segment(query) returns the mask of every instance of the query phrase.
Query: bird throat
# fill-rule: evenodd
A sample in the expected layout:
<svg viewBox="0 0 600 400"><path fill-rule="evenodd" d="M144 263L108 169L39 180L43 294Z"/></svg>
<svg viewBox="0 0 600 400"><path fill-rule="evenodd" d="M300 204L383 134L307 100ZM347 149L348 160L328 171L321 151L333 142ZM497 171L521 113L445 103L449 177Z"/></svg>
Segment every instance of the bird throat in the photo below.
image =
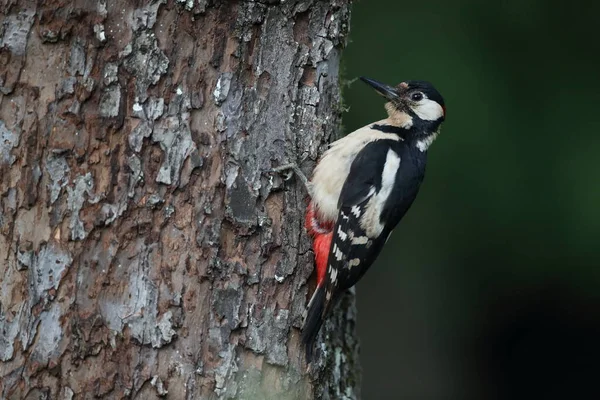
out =
<svg viewBox="0 0 600 400"><path fill-rule="evenodd" d="M413 118L409 114L402 110L398 110L396 106L390 102L385 104L385 108L388 114L388 119L391 124L398 127L405 129L410 129L413 125Z"/></svg>

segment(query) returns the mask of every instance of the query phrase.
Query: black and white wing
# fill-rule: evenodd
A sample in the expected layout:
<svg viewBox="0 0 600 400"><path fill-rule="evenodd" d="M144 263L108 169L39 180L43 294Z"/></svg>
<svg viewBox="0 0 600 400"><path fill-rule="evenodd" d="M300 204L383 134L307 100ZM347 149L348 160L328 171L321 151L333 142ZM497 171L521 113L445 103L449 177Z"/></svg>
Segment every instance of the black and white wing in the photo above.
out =
<svg viewBox="0 0 600 400"><path fill-rule="evenodd" d="M328 261L326 280L328 292L338 292L353 286L374 262L386 241L390 231L381 218L384 209L394 189L401 163L401 159L398 153L399 142L394 140L380 140L368 144L357 156L352 165L347 179L343 186L338 204L338 217L334 229Z"/></svg>

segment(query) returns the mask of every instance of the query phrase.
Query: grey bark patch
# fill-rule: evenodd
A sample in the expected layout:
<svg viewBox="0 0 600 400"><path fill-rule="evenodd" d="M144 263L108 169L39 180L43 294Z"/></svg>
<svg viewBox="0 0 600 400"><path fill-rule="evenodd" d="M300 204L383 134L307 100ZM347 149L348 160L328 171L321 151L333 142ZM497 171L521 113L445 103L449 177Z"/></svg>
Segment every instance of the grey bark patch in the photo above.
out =
<svg viewBox="0 0 600 400"><path fill-rule="evenodd" d="M215 119L215 129L219 132L224 132L227 128L226 119L225 114L219 111Z"/></svg>
<svg viewBox="0 0 600 400"><path fill-rule="evenodd" d="M221 330L217 328L214 328L209 331L209 335L214 339L216 335L219 335L219 342L221 350L218 355L221 361L218 366L214 371L215 381L215 387L214 391L217 395L227 399L234 399L238 389L238 385L235 377L238 367L235 362L234 353L234 346L223 339L221 334Z"/></svg>
<svg viewBox="0 0 600 400"><path fill-rule="evenodd" d="M29 268L29 285L33 288L35 296L32 300L32 304L36 304L39 300L44 298L48 290L53 289L58 289L62 278L73 261L70 253L51 243L41 247L37 256L33 261L33 268Z"/></svg>
<svg viewBox="0 0 600 400"><path fill-rule="evenodd" d="M228 288L226 289L217 289L214 293L212 305L214 312L219 319L225 319L228 327L232 330L238 326L240 322L240 308L243 296L243 293L236 288Z"/></svg>
<svg viewBox="0 0 600 400"><path fill-rule="evenodd" d="M122 215L126 208L126 204L123 209L118 205L107 203L102 205L99 216L98 223L102 223L105 227L109 225Z"/></svg>
<svg viewBox="0 0 600 400"><path fill-rule="evenodd" d="M270 324L268 324L269 330L267 334L270 339L269 345L267 348L267 354L266 361L275 365L284 366L288 364L287 343L289 328L289 310L284 309L280 309L275 317L269 316L273 318Z"/></svg>
<svg viewBox="0 0 600 400"><path fill-rule="evenodd" d="M191 137L191 132L187 120L190 116L186 113L179 118L175 116L161 119L155 124L152 139L159 144L164 154L164 161L160 168L156 177L156 182L163 183L169 185L173 184L177 185L179 181L181 169L185 160L196 147Z"/></svg>
<svg viewBox="0 0 600 400"><path fill-rule="evenodd" d="M288 364L287 345L287 341L289 329L289 320L290 314L289 310L284 309L280 309L276 316L273 309L274 308L270 307L262 311L262 318L258 319L251 316L247 332L247 347L257 353L262 354L266 354L266 361L274 365L284 366Z"/></svg>
<svg viewBox="0 0 600 400"><path fill-rule="evenodd" d="M12 165L16 160L15 156L11 154L11 150L19 145L20 134L9 130L5 125L4 121L0 120L0 164L5 164Z"/></svg>
<svg viewBox="0 0 600 400"><path fill-rule="evenodd" d="M208 0L176 0L177 3L183 5L184 9L191 12L195 15L197 15L205 13L208 5Z"/></svg>
<svg viewBox="0 0 600 400"><path fill-rule="evenodd" d="M121 87L119 84L115 84L109 86L105 88L100 101L99 108L99 113L102 117L109 118L113 118L118 117L121 99Z"/></svg>
<svg viewBox="0 0 600 400"><path fill-rule="evenodd" d="M158 375L154 375L150 383L153 387L154 386L159 396L162 397L166 396L168 394L168 390L165 389L163 383L161 379Z"/></svg>
<svg viewBox="0 0 600 400"><path fill-rule="evenodd" d="M103 81L104 85L108 86L118 81L118 65L115 63L107 63L104 68L103 75Z"/></svg>
<svg viewBox="0 0 600 400"><path fill-rule="evenodd" d="M174 206L170 205L167 205L164 209L164 215L166 219L170 218L175 212L176 211Z"/></svg>
<svg viewBox="0 0 600 400"><path fill-rule="evenodd" d="M148 122L142 120L131 132L128 137L129 146L134 152L138 153L141 151L143 144L143 139L149 137L152 133L152 129Z"/></svg>
<svg viewBox="0 0 600 400"><path fill-rule="evenodd" d="M183 4L186 10L190 11L193 9L194 5L194 0L176 0L177 2Z"/></svg>
<svg viewBox="0 0 600 400"><path fill-rule="evenodd" d="M26 54L27 38L34 20L35 10L23 10L17 13L9 15L4 21L4 31L1 39L0 40L0 48L5 47L15 55L21 56Z"/></svg>
<svg viewBox="0 0 600 400"><path fill-rule="evenodd" d="M21 243L17 252L17 270L22 271L32 267L34 264L35 257L35 253L32 248L32 243L28 241L24 241L26 242Z"/></svg>
<svg viewBox="0 0 600 400"><path fill-rule="evenodd" d="M39 317L38 336L33 346L32 352L32 356L34 360L42 363L46 363L54 356L58 354L60 350L59 345L63 336L63 332L60 321L61 313L61 309L57 303L53 303L48 311L43 311Z"/></svg>
<svg viewBox="0 0 600 400"><path fill-rule="evenodd" d="M164 112L164 99L162 98L150 97L147 101L145 107L145 114L148 119L152 121L156 120L162 116Z"/></svg>
<svg viewBox="0 0 600 400"><path fill-rule="evenodd" d="M179 188L184 188L189 182L192 174L194 170L203 166L204 162L203 158L200 155L197 149L194 149L191 153L189 157L184 164L181 174Z"/></svg>
<svg viewBox="0 0 600 400"><path fill-rule="evenodd" d="M85 46L84 48L85 42L79 37L74 37L71 43L70 62L68 71L71 76L83 75L85 70L86 57Z"/></svg>
<svg viewBox="0 0 600 400"><path fill-rule="evenodd" d="M191 108L191 101L189 95L182 90L180 86L175 91L175 95L172 96L169 103L167 112L169 116L174 116L179 115L190 110Z"/></svg>
<svg viewBox="0 0 600 400"><path fill-rule="evenodd" d="M215 88L213 92L213 96L216 104L219 105L226 99L229 93L231 83L233 74L229 72L225 72L220 75L216 83Z"/></svg>
<svg viewBox="0 0 600 400"><path fill-rule="evenodd" d="M79 114L81 106L81 105L77 99L74 99L71 105L68 110L69 113L75 116Z"/></svg>
<svg viewBox="0 0 600 400"><path fill-rule="evenodd" d="M0 306L0 361L6 362L13 358L14 352L14 344L18 334L20 326L19 325L20 321L17 317L21 315L23 308L27 306L26 304L22 304L19 308L19 310L13 318L9 320L8 315L4 313L4 311Z"/></svg>
<svg viewBox="0 0 600 400"><path fill-rule="evenodd" d="M204 105L204 95L202 90L198 90L200 91L193 92L191 96L191 107L195 109L201 109Z"/></svg>
<svg viewBox="0 0 600 400"><path fill-rule="evenodd" d="M235 179L235 183L229 191L228 208L234 220L239 223L246 224L253 224L257 222L256 207L257 196L251 192L246 181L242 175L238 174Z"/></svg>
<svg viewBox="0 0 600 400"><path fill-rule="evenodd" d="M152 208L157 208L164 204L165 200L157 194L151 194L148 198L146 202L146 206Z"/></svg>
<svg viewBox="0 0 600 400"><path fill-rule="evenodd" d="M133 14L132 26L134 30L137 30L144 27L149 28L153 28L156 22L157 18L158 10L162 4L166 4L166 0L159 0L157 1L150 2L146 6L135 10Z"/></svg>
<svg viewBox="0 0 600 400"><path fill-rule="evenodd" d="M153 342L153 347L161 347L161 346L171 342L176 335L176 332L173 328L173 314L170 310L166 312L158 319L156 329L156 337L157 341Z"/></svg>
<svg viewBox="0 0 600 400"><path fill-rule="evenodd" d="M295 266L290 263L289 263L282 262L277 264L275 271L275 279L279 282L283 282L284 279L289 276L293 274Z"/></svg>
<svg viewBox="0 0 600 400"><path fill-rule="evenodd" d="M135 188L140 181L143 180L143 172L141 168L141 161L139 157L135 154L128 157L128 165L131 171L129 178L128 187L128 197L133 198L135 194Z"/></svg>
<svg viewBox="0 0 600 400"><path fill-rule="evenodd" d="M74 392L73 391L70 387L66 386L64 386L61 390L60 399L63 400L72 400L74 396Z"/></svg>
<svg viewBox="0 0 600 400"><path fill-rule="evenodd" d="M69 94L73 94L75 91L75 85L77 82L77 78L73 77L70 77L63 79L60 84L60 85L57 86L56 93L56 99L59 100L66 96L65 95Z"/></svg>
<svg viewBox="0 0 600 400"><path fill-rule="evenodd" d="M169 310L159 317L158 312L158 300L159 292L157 287L148 276L153 260L153 255L156 250L155 246L147 247L141 241L137 246L141 249L135 259L119 259L120 265L127 265L129 269L129 279L126 290L122 293L106 296L100 303L100 309L108 327L117 332L121 332L126 324L129 328L132 336L142 345L150 345L154 348L160 348L173 341L176 336L173 320L173 313Z"/></svg>
<svg viewBox="0 0 600 400"><path fill-rule="evenodd" d="M84 196L87 194L90 202L94 203L99 200L92 193L94 185L93 179L91 173L88 172L85 176L77 176L72 187L67 187L68 196L67 205L68 208L71 212L69 227L71 231L71 240L83 240L87 235L79 215L85 201L86 200Z"/></svg>
<svg viewBox="0 0 600 400"><path fill-rule="evenodd" d="M141 103L135 102L132 107L132 117L141 119L146 120L146 115L143 107Z"/></svg>
<svg viewBox="0 0 600 400"><path fill-rule="evenodd" d="M82 86L85 90L84 98L87 99L94 89L96 85L96 81L92 78L88 76L83 78L82 83L81 81Z"/></svg>
<svg viewBox="0 0 600 400"><path fill-rule="evenodd" d="M17 189L11 187L8 191L7 195L5 198L6 203L5 204L8 210L14 213L17 209Z"/></svg>
<svg viewBox="0 0 600 400"><path fill-rule="evenodd" d="M65 158L61 156L56 156L50 155L46 160L45 168L48 173L50 179L47 186L50 192L50 204L53 204L58 198L63 187L67 186L69 179L69 175L70 169Z"/></svg>
<svg viewBox="0 0 600 400"><path fill-rule="evenodd" d="M106 40L106 36L105 32L104 25L100 24L96 24L93 26L93 30L96 36L96 38L100 43L104 43Z"/></svg>
<svg viewBox="0 0 600 400"><path fill-rule="evenodd" d="M137 34L134 40L131 53L126 59L123 64L126 70L137 78L135 83L136 91L136 96L139 102L145 102L148 96L146 91L151 85L155 85L167 71L169 64L169 59L159 47L154 33L150 31L142 31Z"/></svg>

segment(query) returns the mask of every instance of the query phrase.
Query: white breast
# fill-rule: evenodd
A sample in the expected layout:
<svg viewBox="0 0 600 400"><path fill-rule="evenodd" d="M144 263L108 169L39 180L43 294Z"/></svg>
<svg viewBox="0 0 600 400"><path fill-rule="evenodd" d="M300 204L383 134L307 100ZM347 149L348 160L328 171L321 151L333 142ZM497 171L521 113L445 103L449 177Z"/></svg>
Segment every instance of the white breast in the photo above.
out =
<svg viewBox="0 0 600 400"><path fill-rule="evenodd" d="M374 124L385 124L387 120L382 120L363 127L332 143L330 147L323 155L315 169L311 180L312 192L312 200L317 210L318 218L324 221L335 221L337 218L338 210L337 206L342 187L348 175L351 165L359 151L363 149L366 144L375 140L382 139L401 140L398 136L369 128Z"/></svg>

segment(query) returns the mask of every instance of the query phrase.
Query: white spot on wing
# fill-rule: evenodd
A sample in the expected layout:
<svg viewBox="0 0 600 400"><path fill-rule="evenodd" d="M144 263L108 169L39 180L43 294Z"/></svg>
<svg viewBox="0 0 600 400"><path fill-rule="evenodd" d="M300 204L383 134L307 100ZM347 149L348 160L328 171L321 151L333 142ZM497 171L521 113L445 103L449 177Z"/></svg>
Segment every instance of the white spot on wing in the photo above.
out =
<svg viewBox="0 0 600 400"><path fill-rule="evenodd" d="M331 273L330 274L330 278L332 283L336 283L338 273L337 269L332 269Z"/></svg>
<svg viewBox="0 0 600 400"><path fill-rule="evenodd" d="M356 218L359 218L361 214L361 211L359 207L355 205L351 208L351 212L355 215Z"/></svg>
<svg viewBox="0 0 600 400"><path fill-rule="evenodd" d="M367 243L369 239L368 238L367 236L359 236L361 237L357 237L353 238L351 243L354 245L363 245Z"/></svg>
<svg viewBox="0 0 600 400"><path fill-rule="evenodd" d="M348 262L348 267L351 268L360 264L360 259L356 258L353 259Z"/></svg>
<svg viewBox="0 0 600 400"><path fill-rule="evenodd" d="M344 256L343 252L338 249L337 246L334 246L334 250L335 256L337 261L341 261L342 260Z"/></svg>
<svg viewBox="0 0 600 400"><path fill-rule="evenodd" d="M344 241L346 240L348 236L341 228L341 226L338 226L338 234L341 240Z"/></svg>
<svg viewBox="0 0 600 400"><path fill-rule="evenodd" d="M382 176L382 183L380 191L376 195L372 197L365 208L365 212L362 217L360 223L367 236L373 238L379 236L383 230L384 226L380 221L380 216L384 206L393 188L401 160L397 153L390 148L387 154Z"/></svg>

